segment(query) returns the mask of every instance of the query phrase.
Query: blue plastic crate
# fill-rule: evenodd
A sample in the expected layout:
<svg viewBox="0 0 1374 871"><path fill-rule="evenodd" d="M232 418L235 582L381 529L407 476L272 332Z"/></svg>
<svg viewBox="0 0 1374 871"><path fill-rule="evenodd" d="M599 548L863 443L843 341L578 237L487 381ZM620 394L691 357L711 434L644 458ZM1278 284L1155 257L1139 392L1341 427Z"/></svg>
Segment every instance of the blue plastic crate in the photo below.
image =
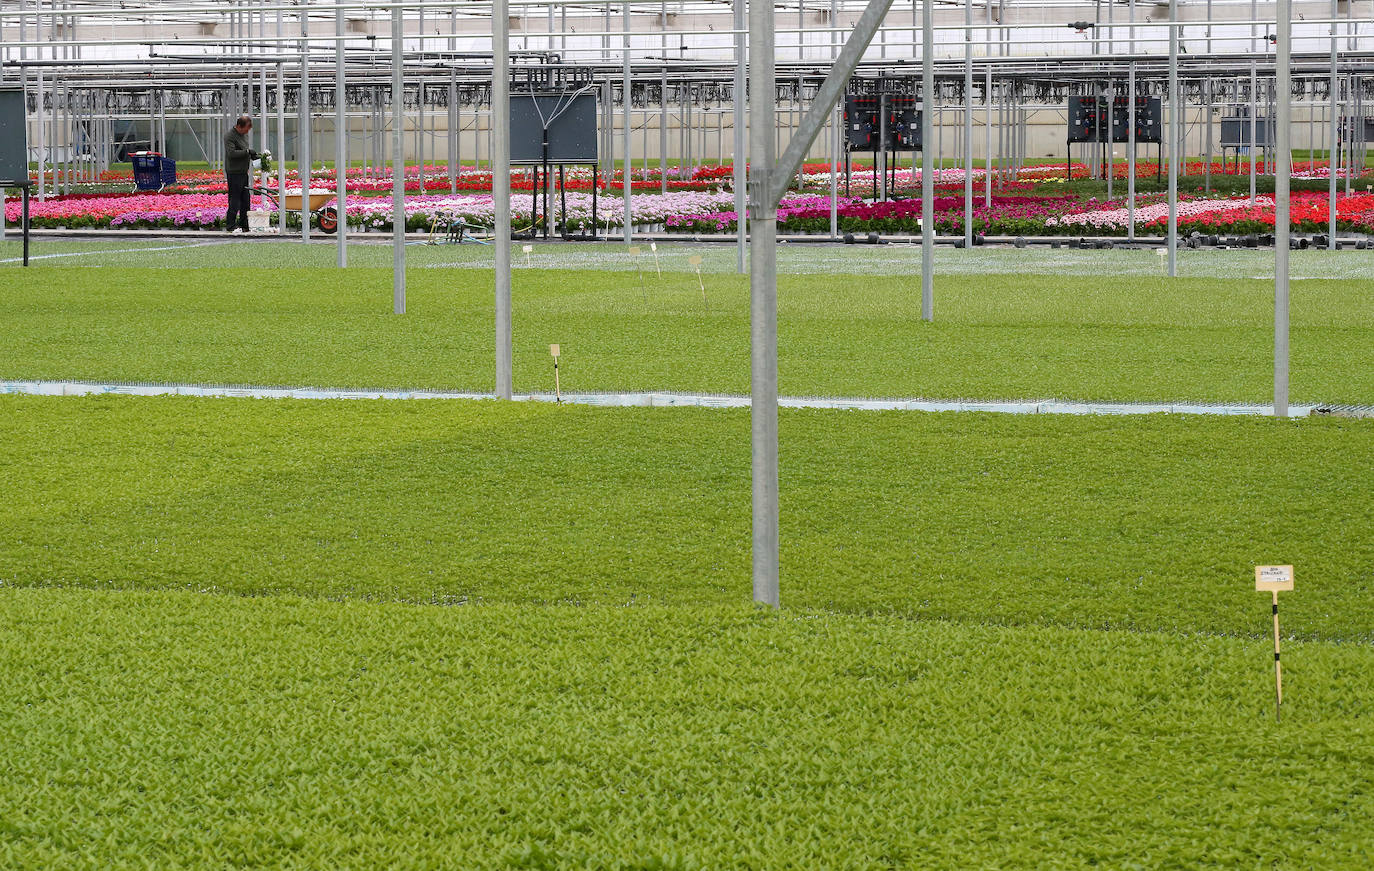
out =
<svg viewBox="0 0 1374 871"><path fill-rule="evenodd" d="M129 155L133 166L135 186L139 191L155 191L176 182L176 162L157 153L134 153Z"/></svg>

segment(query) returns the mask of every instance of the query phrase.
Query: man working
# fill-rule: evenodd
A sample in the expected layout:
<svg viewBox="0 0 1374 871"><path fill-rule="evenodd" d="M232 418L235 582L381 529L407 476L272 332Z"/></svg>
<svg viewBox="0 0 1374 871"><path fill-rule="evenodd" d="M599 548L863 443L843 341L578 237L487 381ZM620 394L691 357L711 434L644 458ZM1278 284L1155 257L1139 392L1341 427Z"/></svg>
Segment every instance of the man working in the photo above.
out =
<svg viewBox="0 0 1374 871"><path fill-rule="evenodd" d="M245 115L239 117L234 127L224 135L225 155L225 170L228 186L228 208L226 216L226 230L232 233L237 225L244 233L248 232L248 212L251 207L250 168L251 161L259 158L259 153L251 148L248 138L253 126L251 118Z"/></svg>

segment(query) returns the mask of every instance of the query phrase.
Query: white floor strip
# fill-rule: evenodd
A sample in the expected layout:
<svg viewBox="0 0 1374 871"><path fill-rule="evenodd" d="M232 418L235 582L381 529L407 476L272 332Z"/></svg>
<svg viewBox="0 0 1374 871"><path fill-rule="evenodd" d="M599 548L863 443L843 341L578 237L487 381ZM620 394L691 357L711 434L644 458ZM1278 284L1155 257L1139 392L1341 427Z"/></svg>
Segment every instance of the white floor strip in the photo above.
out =
<svg viewBox="0 0 1374 871"><path fill-rule="evenodd" d="M191 242L181 244L152 247L143 247L120 249L104 249L80 252L72 252L31 255L30 261L51 259L118 254L138 253L175 250L230 244L235 240ZM11 263L19 263L23 260L22 256L14 258L0 259L0 264Z"/></svg>
<svg viewBox="0 0 1374 871"><path fill-rule="evenodd" d="M1272 406L1255 404L1141 403L1072 402L1052 399L1007 401L899 399L815 398L783 397L778 402L784 408L929 411L973 411L1022 414L1120 415L1161 413L1208 415L1271 415ZM495 399L489 394L419 390L383 390L200 385L188 384L138 384L35 380L31 381L0 381L0 394L21 394L51 396L122 395L141 396L176 395L180 396L303 399ZM563 403L609 407L678 407L749 408L750 397L656 392L635 393L597 393L563 394ZM1320 407L1315 405L1290 405L1289 417L1307 417ZM515 401L556 402L553 394L517 394Z"/></svg>

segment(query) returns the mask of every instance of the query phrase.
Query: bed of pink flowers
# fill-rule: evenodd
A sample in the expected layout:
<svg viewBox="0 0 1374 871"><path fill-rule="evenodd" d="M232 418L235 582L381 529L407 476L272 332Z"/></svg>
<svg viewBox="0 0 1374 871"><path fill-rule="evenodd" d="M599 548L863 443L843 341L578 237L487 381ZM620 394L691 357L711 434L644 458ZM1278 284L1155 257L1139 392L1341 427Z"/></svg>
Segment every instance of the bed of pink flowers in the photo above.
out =
<svg viewBox="0 0 1374 871"><path fill-rule="evenodd" d="M1070 231L1101 235L1124 233L1130 222L1131 212L1125 205L1114 205L1110 207L1080 211L1048 219L1046 225L1050 232ZM1248 198L1180 200L1177 205L1178 221L1184 223L1202 216L1249 209L1256 207L1273 211L1274 198L1261 196L1252 203ZM1133 214L1137 226L1152 223L1162 218L1167 219L1169 209L1167 201L1146 205L1138 205Z"/></svg>
<svg viewBox="0 0 1374 871"><path fill-rule="evenodd" d="M214 229L223 227L228 200L226 195L148 193L135 195L88 195L42 201L32 200L30 204L31 226L51 228L127 228ZM22 207L18 200L8 200L5 205L6 224L17 225L21 219ZM254 196L253 209L272 208L263 198Z"/></svg>
<svg viewBox="0 0 1374 871"><path fill-rule="evenodd" d="M405 202L406 224L409 230L425 230L458 220L483 227L493 227L495 222L493 197L488 194L408 197ZM734 195L727 192L671 192L667 194L633 193L631 204L631 223L637 227L665 225L671 216L687 211L707 213L734 207ZM367 230L390 230L394 212L389 198L360 198L347 202L346 210L349 226ZM549 203L556 223L570 230L584 230L590 228L592 221L592 194L570 191L564 195L566 209L560 203L560 197L552 196ZM624 201L620 195L609 196L603 193L597 198L596 225L603 228L624 226ZM512 198L512 224L517 229L530 226L533 221L534 197L529 194L513 193ZM538 203L540 227L545 223L543 200Z"/></svg>

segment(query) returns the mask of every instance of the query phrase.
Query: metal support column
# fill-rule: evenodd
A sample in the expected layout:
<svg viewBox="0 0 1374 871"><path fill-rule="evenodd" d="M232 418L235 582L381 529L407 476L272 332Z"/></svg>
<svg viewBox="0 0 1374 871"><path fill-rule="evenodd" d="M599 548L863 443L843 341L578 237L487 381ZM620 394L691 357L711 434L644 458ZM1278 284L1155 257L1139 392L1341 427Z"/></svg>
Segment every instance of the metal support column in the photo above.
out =
<svg viewBox="0 0 1374 871"><path fill-rule="evenodd" d="M746 133L747 75L748 59L746 45L746 0L734 0L735 58L733 97L734 148L733 165L733 187L737 228L737 273L742 274L746 271L746 250L747 246L746 193L747 138Z"/></svg>
<svg viewBox="0 0 1374 871"><path fill-rule="evenodd" d="M1127 237L1128 241L1133 241L1135 237L1136 183L1136 153L1137 105L1135 64L1133 60L1128 67L1127 103L1128 109L1128 143L1127 166L1128 181L1127 206L1128 216Z"/></svg>
<svg viewBox="0 0 1374 871"><path fill-rule="evenodd" d="M340 5L336 10L335 100L336 104L335 136L336 204L337 268L347 268L346 176L348 164L346 99L346 83L344 39L345 29L344 9Z"/></svg>
<svg viewBox="0 0 1374 871"><path fill-rule="evenodd" d="M510 85L509 34L508 0L493 0L493 75L491 120L492 138L492 187L495 213L494 244L495 286L495 393L498 399L511 400L513 389L512 315L511 286L510 119L509 89Z"/></svg>
<svg viewBox="0 0 1374 871"><path fill-rule="evenodd" d="M404 102L404 23L402 6L397 1L392 8L391 52L392 72L392 155L393 185L392 195L393 251L393 310L395 314L404 314L406 310L406 295L405 216L404 201L405 169L403 132Z"/></svg>
<svg viewBox="0 0 1374 871"><path fill-rule="evenodd" d="M1257 63L1252 59L1250 66L1250 83L1249 96L1250 100L1249 115L1249 145L1248 149L1249 165L1249 201L1253 205L1256 199L1256 171L1258 92Z"/></svg>
<svg viewBox="0 0 1374 871"><path fill-rule="evenodd" d="M748 6L749 29L750 125L751 129L748 219L750 230L752 501L752 561L753 599L756 603L779 607L779 531L776 270L776 204L769 195L769 175L775 171L776 142L772 133L776 100L773 4L754 0Z"/></svg>
<svg viewBox="0 0 1374 871"><path fill-rule="evenodd" d="M922 97L923 107L921 124L922 130L921 172L922 202L922 319L928 322L933 320L933 309L934 167L931 153L932 129L936 98L934 83L933 14L933 0L922 0L923 41L922 52Z"/></svg>
<svg viewBox="0 0 1374 871"><path fill-rule="evenodd" d="M1177 274L1177 195L1180 117L1183 103L1179 93L1177 66L1178 52L1177 0L1169 0L1169 49L1170 55L1168 97L1169 101L1168 156L1169 165L1167 259L1168 275L1174 278Z"/></svg>
<svg viewBox="0 0 1374 871"><path fill-rule="evenodd" d="M285 119L285 101L284 64L280 59L276 65L276 145L277 168L278 234L284 238L287 232L286 210L283 206L283 196L286 184ZM282 44L283 26L282 11L279 6L276 12L276 31L278 52Z"/></svg>
<svg viewBox="0 0 1374 871"><path fill-rule="evenodd" d="M1274 324L1274 387L1273 416L1282 418L1288 416L1289 360L1289 279L1290 195L1291 152L1290 146L1291 104L1290 68L1291 50L1291 0L1278 0L1276 11L1276 105L1277 123L1275 133L1276 156L1275 185L1275 301Z"/></svg>
<svg viewBox="0 0 1374 871"><path fill-rule="evenodd" d="M775 607L779 604L777 335L776 308L776 239L777 205L845 87L846 83L890 8L892 0L872 0L861 16L798 129L779 159L774 160L776 145L769 126L774 123L776 102L773 5L755 1L749 8L751 102L751 126L759 135L751 137L748 217L751 231L751 386L753 601Z"/></svg>
<svg viewBox="0 0 1374 871"><path fill-rule="evenodd" d="M632 102L631 28L632 23L630 2L625 2L623 8L623 51L622 64L623 86L623 115L622 119L623 133L623 209L624 239L627 244L631 242L633 237L632 208L631 158L632 126L631 118Z"/></svg>
<svg viewBox="0 0 1374 871"><path fill-rule="evenodd" d="M310 55L310 44L308 38L308 2L303 4L300 13L301 40L299 44L301 55L301 76L298 103L298 173L301 185L302 199L301 222L301 239L308 242L310 236L309 193L311 189L311 135L313 127L313 119L311 112L309 67Z"/></svg>
<svg viewBox="0 0 1374 871"><path fill-rule="evenodd" d="M1334 22L1338 15L1337 0L1331 0L1330 11L1333 22L1330 26L1330 120L1328 159L1328 208L1329 212L1328 249L1333 251L1336 246L1337 218L1337 170L1340 162L1338 125L1339 119L1339 89L1337 59L1337 28ZM1279 90L1277 99L1281 102L1289 102L1290 94Z"/></svg>
<svg viewBox="0 0 1374 871"><path fill-rule="evenodd" d="M971 248L973 232L973 160L972 137L973 133L972 118L972 86L973 81L972 64L972 0L965 0L964 32L965 50L964 102L964 168L965 172L964 187L965 200L964 207L964 242L966 250Z"/></svg>

